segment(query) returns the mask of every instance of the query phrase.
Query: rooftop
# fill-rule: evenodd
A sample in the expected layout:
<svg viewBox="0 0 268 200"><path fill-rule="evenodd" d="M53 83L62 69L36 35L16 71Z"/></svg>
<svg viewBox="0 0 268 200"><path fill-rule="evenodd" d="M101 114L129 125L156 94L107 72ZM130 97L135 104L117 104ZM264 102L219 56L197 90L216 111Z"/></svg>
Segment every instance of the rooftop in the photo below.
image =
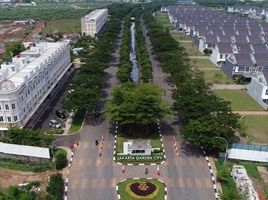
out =
<svg viewBox="0 0 268 200"><path fill-rule="evenodd" d="M47 148L31 146L27 146L14 144L4 143L0 142L0 152L2 153L14 155L19 155L33 157L50 159L49 149Z"/></svg>
<svg viewBox="0 0 268 200"><path fill-rule="evenodd" d="M108 12L108 9L97 9L84 16L85 19L90 21L91 20L97 20L100 16L106 12Z"/></svg>
<svg viewBox="0 0 268 200"><path fill-rule="evenodd" d="M43 42L32 46L28 49L17 56L12 58L12 60L1 64L0 69L0 92L3 85L5 86L8 85L13 87L4 87L6 92L8 88L11 90L15 89L21 86L25 82L26 82L31 75L39 72L41 68L45 66L48 61L51 60L52 56L56 54L64 45L65 47L67 43L65 42L49 43Z"/></svg>

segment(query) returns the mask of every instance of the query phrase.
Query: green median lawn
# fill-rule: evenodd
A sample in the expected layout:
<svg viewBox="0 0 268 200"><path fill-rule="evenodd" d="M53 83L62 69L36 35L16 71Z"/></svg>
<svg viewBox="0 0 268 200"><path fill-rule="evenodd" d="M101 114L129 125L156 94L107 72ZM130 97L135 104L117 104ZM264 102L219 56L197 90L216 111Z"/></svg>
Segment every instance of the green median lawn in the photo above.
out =
<svg viewBox="0 0 268 200"><path fill-rule="evenodd" d="M245 116L244 122L246 129L246 135L248 136L248 140L252 142L259 143L268 144L268 116Z"/></svg>
<svg viewBox="0 0 268 200"><path fill-rule="evenodd" d="M249 96L245 91L241 90L214 90L213 92L218 96L226 100L231 102L232 110L237 111L254 111L263 110L262 107L257 104L254 99Z"/></svg>

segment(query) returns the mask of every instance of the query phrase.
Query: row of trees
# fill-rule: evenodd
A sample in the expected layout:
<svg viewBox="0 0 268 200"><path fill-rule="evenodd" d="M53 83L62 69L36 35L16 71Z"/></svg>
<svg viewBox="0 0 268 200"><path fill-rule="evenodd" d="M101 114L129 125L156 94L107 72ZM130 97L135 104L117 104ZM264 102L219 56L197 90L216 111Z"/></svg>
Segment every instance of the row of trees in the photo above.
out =
<svg viewBox="0 0 268 200"><path fill-rule="evenodd" d="M53 135L47 134L40 130L23 129L17 128L10 128L9 130L5 132L4 137L0 140L3 142L15 144L24 145L34 146L43 147L49 147L51 144L53 140Z"/></svg>
<svg viewBox="0 0 268 200"><path fill-rule="evenodd" d="M118 66L117 79L121 81L119 82L125 82L129 81L130 76L129 76L132 66L132 64L130 60L130 44L131 40L130 35L130 29L131 23L129 15L128 15L125 17L124 26L122 38L122 42L120 52L120 60Z"/></svg>
<svg viewBox="0 0 268 200"><path fill-rule="evenodd" d="M152 16L153 8L147 8L144 13L144 19L149 30L149 35L151 39L154 51L162 65L162 69L169 75L169 81L177 86L173 93L173 97L175 101L174 109L179 114L179 118L182 125L181 130L183 137L192 143L198 146L203 146L206 150L223 149L225 148L225 143L217 138L221 137L225 138L228 142L233 142L235 139L235 133L240 127L239 120L240 116L231 112L230 102L227 102L216 96L210 91L204 80L203 75L200 71L191 68L189 64L184 50L169 34L165 29L156 22Z"/></svg>
<svg viewBox="0 0 268 200"><path fill-rule="evenodd" d="M71 92L67 96L63 103L65 108L68 110L87 111L91 111L95 109L99 103L101 96L101 89L103 85L105 80L105 76L104 69L107 68L110 57L110 54L115 50L114 41L120 30L118 27L120 27L122 18L125 14L131 10L132 6L128 4L123 4L119 7L112 5L108 7L109 11L112 16L111 19L105 26L102 33L97 39L90 38L89 36L84 36L79 39L78 44L84 47L84 52L81 57L82 64L72 83Z"/></svg>
<svg viewBox="0 0 268 200"><path fill-rule="evenodd" d="M141 78L142 82L150 82L152 79L152 66L150 61L148 52L146 48L145 39L143 35L143 33L140 21L140 13L139 11L136 15L136 32L137 50L137 59L140 66Z"/></svg>

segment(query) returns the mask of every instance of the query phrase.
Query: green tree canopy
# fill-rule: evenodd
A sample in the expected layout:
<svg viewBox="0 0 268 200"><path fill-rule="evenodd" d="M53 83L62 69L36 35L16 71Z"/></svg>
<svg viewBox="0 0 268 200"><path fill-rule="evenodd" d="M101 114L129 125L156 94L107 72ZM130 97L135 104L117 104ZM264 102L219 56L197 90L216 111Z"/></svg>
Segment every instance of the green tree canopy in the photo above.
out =
<svg viewBox="0 0 268 200"><path fill-rule="evenodd" d="M134 124L147 125L151 123L156 123L158 119L162 119L171 113L171 111L167 103L163 101L162 96L163 92L161 88L153 84L145 83L140 84L136 85L132 83L124 83L113 88L112 95L112 99L107 102L105 113L109 120L113 122L118 122L123 125L126 124Z"/></svg>

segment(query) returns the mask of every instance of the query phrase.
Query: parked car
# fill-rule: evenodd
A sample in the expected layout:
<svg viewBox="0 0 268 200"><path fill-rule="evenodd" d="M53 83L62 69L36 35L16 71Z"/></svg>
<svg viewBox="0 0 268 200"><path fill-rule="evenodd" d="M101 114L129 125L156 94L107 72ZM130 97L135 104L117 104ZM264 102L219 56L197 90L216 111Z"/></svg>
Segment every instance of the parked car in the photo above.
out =
<svg viewBox="0 0 268 200"><path fill-rule="evenodd" d="M66 117L65 111L61 110L56 110L56 112L55 113L58 118L60 118L65 119Z"/></svg>
<svg viewBox="0 0 268 200"><path fill-rule="evenodd" d="M57 129L61 128L61 124L56 120L52 119L49 121L49 127L51 127Z"/></svg>

